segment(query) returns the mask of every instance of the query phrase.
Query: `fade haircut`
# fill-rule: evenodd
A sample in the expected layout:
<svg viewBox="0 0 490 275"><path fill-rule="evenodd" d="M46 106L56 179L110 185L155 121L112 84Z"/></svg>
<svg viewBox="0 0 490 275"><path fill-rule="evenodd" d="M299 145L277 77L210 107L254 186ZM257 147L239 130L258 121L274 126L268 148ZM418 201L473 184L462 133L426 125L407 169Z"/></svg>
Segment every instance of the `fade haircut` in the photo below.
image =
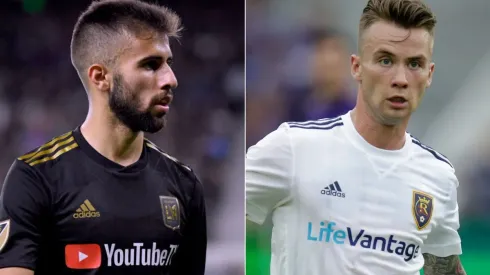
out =
<svg viewBox="0 0 490 275"><path fill-rule="evenodd" d="M389 22L406 29L419 28L425 28L433 38L434 33L434 29L437 22L436 17L427 5L421 0L369 0L361 15L359 27L359 52L361 46L362 36L365 30L375 23L381 21Z"/></svg>
<svg viewBox="0 0 490 275"><path fill-rule="evenodd" d="M100 64L109 67L116 66L119 55L129 46L127 42L129 37L144 37L146 39L159 35L165 35L169 38L178 38L182 29L180 17L168 8L154 4L150 4L134 0L104 0L100 1L94 1L79 17L73 31L71 43L71 60L81 79L83 84L87 89L84 72L93 64Z"/></svg>

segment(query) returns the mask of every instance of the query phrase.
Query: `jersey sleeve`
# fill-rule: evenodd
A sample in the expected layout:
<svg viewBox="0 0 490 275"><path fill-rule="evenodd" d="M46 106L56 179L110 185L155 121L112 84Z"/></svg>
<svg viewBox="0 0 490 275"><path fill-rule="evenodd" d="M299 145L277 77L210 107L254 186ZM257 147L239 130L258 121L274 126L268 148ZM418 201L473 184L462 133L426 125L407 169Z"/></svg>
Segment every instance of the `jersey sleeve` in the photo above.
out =
<svg viewBox="0 0 490 275"><path fill-rule="evenodd" d="M0 268L11 267L21 267L34 270L38 255L39 245L41 240L42 224L45 213L49 206L49 194L43 186L40 175L33 169L22 161L16 160L9 170L3 185L0 200L0 215L1 227L0 240Z"/></svg>
<svg viewBox="0 0 490 275"><path fill-rule="evenodd" d="M293 155L290 137L288 132L289 128L286 124L282 124L278 129L269 134L255 145L250 147L246 155L245 173L246 189L246 213L247 219L258 224L263 224L268 214L275 208L283 204L289 199L290 193L290 188L294 171L293 170Z"/></svg>
<svg viewBox="0 0 490 275"><path fill-rule="evenodd" d="M429 235L424 244L422 251L429 254L440 257L446 257L452 255L458 255L462 254L461 241L458 231L460 225L459 222L459 209L457 199L457 193L458 181L455 175L452 173L451 187L445 200L440 202L444 212L443 216Z"/></svg>
<svg viewBox="0 0 490 275"><path fill-rule="evenodd" d="M183 241L179 247L172 264L173 268L173 274L205 275L205 269L207 245L207 227L206 210L203 187L200 181L196 179L195 185L190 202L190 211L189 220L183 233Z"/></svg>

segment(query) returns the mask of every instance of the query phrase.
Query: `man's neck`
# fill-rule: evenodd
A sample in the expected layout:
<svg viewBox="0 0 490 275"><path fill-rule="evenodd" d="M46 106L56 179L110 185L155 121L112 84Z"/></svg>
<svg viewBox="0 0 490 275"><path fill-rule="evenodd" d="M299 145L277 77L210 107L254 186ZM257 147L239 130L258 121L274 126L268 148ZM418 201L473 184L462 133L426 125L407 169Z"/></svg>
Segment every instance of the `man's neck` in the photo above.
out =
<svg viewBox="0 0 490 275"><path fill-rule="evenodd" d="M370 144L375 147L386 150L398 150L404 147L405 141L405 135L407 123L403 123L395 126L387 126L377 122L373 116L361 108L356 107L351 113L351 118L354 126L358 133Z"/></svg>
<svg viewBox="0 0 490 275"><path fill-rule="evenodd" d="M123 166L128 166L138 161L141 156L143 148L144 137L142 132L135 133L114 118L103 114L99 114L91 110L90 111L80 129L80 131L86 140L95 150L108 159Z"/></svg>

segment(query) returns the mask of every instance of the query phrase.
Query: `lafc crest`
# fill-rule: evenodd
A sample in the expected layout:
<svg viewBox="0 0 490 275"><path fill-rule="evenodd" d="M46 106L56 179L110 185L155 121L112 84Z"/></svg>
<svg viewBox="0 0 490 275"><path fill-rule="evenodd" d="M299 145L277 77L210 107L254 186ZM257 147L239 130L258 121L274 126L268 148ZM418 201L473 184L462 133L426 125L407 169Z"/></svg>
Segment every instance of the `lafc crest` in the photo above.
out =
<svg viewBox="0 0 490 275"><path fill-rule="evenodd" d="M418 191L413 191L413 196L412 211L415 222L418 230L422 230L428 225L431 219L433 212L434 204L433 197L425 193Z"/></svg>
<svg viewBox="0 0 490 275"><path fill-rule="evenodd" d="M176 230L180 228L180 208L178 199L174 197L166 196L160 196L160 200L163 216L164 225L173 230Z"/></svg>

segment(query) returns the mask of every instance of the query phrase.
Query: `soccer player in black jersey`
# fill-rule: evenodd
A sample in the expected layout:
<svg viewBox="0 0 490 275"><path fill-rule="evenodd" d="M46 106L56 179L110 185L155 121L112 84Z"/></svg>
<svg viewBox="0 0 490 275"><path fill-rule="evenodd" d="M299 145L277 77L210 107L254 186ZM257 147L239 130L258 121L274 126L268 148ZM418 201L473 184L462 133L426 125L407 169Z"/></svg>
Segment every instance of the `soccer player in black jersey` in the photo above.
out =
<svg viewBox="0 0 490 275"><path fill-rule="evenodd" d="M74 29L71 46L72 61L88 94L89 110L85 122L74 130L50 141L15 160L5 180L0 202L0 275L119 274L156 274L185 275L204 274L207 239L203 188L191 169L165 153L154 144L144 138L144 132L154 133L163 128L177 81L171 68L172 58L168 40L178 35L181 28L179 17L167 8L135 1L115 0L95 2L81 15Z"/></svg>

